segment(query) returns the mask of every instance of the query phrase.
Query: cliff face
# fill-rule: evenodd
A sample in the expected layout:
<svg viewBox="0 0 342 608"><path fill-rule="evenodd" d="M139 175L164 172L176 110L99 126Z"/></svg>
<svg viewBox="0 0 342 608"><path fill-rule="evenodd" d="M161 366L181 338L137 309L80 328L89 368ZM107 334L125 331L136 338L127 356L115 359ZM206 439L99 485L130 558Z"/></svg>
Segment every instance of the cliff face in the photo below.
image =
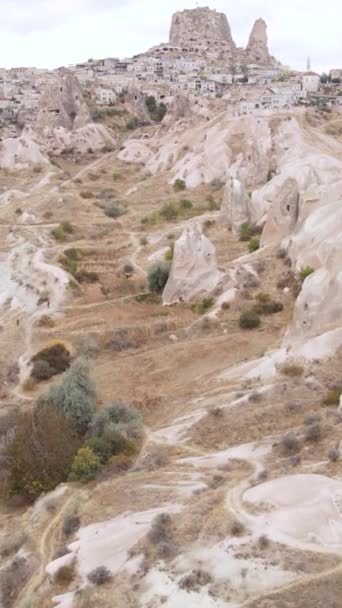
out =
<svg viewBox="0 0 342 608"><path fill-rule="evenodd" d="M37 118L37 128L52 127L60 126L69 129L82 127L91 122L90 114L86 103L83 96L82 88L78 80L72 74L67 74L51 84L46 89L40 100L38 117Z"/></svg>
<svg viewBox="0 0 342 608"><path fill-rule="evenodd" d="M194 43L202 45L205 44L212 45L216 43L224 43L235 49L235 44L232 37L231 30L226 15L207 8L197 8L193 10L185 10L174 14L172 20L169 43L173 45L178 46L188 46Z"/></svg>

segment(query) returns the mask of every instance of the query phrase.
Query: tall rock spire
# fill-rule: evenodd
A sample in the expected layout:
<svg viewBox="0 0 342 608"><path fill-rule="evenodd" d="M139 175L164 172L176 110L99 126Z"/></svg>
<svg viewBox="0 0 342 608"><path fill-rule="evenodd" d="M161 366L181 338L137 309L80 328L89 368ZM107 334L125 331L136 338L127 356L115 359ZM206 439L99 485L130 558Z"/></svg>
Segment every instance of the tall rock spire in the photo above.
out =
<svg viewBox="0 0 342 608"><path fill-rule="evenodd" d="M269 63L271 59L268 47L267 26L266 22L262 19L258 19L254 24L253 28L250 35L248 44L246 48L246 51L251 61L259 63Z"/></svg>

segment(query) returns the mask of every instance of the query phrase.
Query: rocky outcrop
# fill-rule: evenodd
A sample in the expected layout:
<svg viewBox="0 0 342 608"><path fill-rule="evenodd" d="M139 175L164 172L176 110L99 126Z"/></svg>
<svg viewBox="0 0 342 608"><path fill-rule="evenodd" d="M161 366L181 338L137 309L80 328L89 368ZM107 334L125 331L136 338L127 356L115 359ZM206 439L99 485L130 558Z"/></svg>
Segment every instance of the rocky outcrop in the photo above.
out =
<svg viewBox="0 0 342 608"><path fill-rule="evenodd" d="M192 48L197 45L201 47L205 46L209 47L219 43L225 43L234 51L236 47L232 37L231 30L226 15L215 10L211 10L208 8L198 8L190 10L186 10L173 14L169 40L169 44L179 47Z"/></svg>
<svg viewBox="0 0 342 608"><path fill-rule="evenodd" d="M174 255L169 278L163 293L163 301L164 305L170 305L182 301L186 302L201 294L210 293L217 285L221 277L221 273L217 270L216 254L215 247L211 242L201 231L198 225L195 223L185 229L180 238L176 241L174 249Z"/></svg>
<svg viewBox="0 0 342 608"><path fill-rule="evenodd" d="M38 116L33 126L38 132L47 127L62 127L68 130L80 128L91 122L90 112L84 99L82 87L76 77L70 74L67 74L58 78L48 85L45 91L40 98Z"/></svg>
<svg viewBox="0 0 342 608"><path fill-rule="evenodd" d="M239 229L244 222L248 222L250 219L250 215L249 204L250 200L242 183L237 179L229 176L225 190L221 208L221 218L224 223L230 225L234 234L238 234Z"/></svg>
<svg viewBox="0 0 342 608"><path fill-rule="evenodd" d="M3 169L18 170L28 168L34 165L39 165L41 166L50 164L48 159L44 154L40 146L27 135L23 134L20 138L13 138L5 139L0 145L0 168Z"/></svg>
<svg viewBox="0 0 342 608"><path fill-rule="evenodd" d="M298 183L294 178L289 177L281 184L267 217L267 221L262 235L261 244L266 245L280 242L285 237L289 235L294 229L297 223L300 209L299 202L300 197Z"/></svg>
<svg viewBox="0 0 342 608"><path fill-rule="evenodd" d="M267 26L266 22L262 19L258 19L254 24L253 28L250 35L248 44L246 50L247 55L251 62L266 64L271 63L272 59L269 52L268 47Z"/></svg>

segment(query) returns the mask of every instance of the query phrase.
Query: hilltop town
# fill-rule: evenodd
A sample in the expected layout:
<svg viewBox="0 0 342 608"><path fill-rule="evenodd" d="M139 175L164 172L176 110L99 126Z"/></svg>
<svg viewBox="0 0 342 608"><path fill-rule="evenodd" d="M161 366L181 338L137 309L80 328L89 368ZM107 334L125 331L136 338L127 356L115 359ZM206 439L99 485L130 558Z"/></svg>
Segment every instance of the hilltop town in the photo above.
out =
<svg viewBox="0 0 342 608"><path fill-rule="evenodd" d="M127 59L108 58L99 60L91 59L83 63L51 70L24 68L0 69L0 134L1 138L18 136L23 126L34 122L35 116L44 103L44 92L50 87L58 84L64 75L71 74L77 77L96 117L96 109L110 106L127 97L134 97L136 92L145 96L153 96L161 103L169 105L177 95L184 95L198 103L200 98L223 99L232 117L255 113L264 110L280 110L300 106L342 106L342 68L333 70L327 75L322 76L312 71L309 60L306 71L296 72L281 64L270 55L267 36L267 24L261 19L257 20L252 29L246 48L237 48L225 15L204 7L175 13L172 20L169 42L155 46L146 52ZM57 113L52 95L46 111Z"/></svg>

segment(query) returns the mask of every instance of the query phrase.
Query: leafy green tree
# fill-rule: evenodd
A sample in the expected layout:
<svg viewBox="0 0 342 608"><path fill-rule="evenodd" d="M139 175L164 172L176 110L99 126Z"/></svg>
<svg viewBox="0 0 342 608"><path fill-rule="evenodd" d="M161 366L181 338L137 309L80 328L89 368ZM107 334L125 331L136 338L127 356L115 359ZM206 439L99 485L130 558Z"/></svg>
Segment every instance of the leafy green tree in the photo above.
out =
<svg viewBox="0 0 342 608"><path fill-rule="evenodd" d="M96 400L95 388L90 378L89 367L89 363L84 359L78 358L63 376L61 381L58 385L51 387L47 394L40 399L39 403L41 406L48 405L52 405L70 421L74 430L81 435L85 433L95 414L95 398Z"/></svg>
<svg viewBox="0 0 342 608"><path fill-rule="evenodd" d="M78 451L74 459L69 477L71 481L75 481L79 480L84 482L89 481L95 478L96 474L100 467L101 462L99 457L94 453L90 447L81 447Z"/></svg>
<svg viewBox="0 0 342 608"><path fill-rule="evenodd" d="M159 263L159 264L154 265L149 269L148 274L148 287L150 292L158 294L162 292L169 278L170 268L168 264Z"/></svg>

